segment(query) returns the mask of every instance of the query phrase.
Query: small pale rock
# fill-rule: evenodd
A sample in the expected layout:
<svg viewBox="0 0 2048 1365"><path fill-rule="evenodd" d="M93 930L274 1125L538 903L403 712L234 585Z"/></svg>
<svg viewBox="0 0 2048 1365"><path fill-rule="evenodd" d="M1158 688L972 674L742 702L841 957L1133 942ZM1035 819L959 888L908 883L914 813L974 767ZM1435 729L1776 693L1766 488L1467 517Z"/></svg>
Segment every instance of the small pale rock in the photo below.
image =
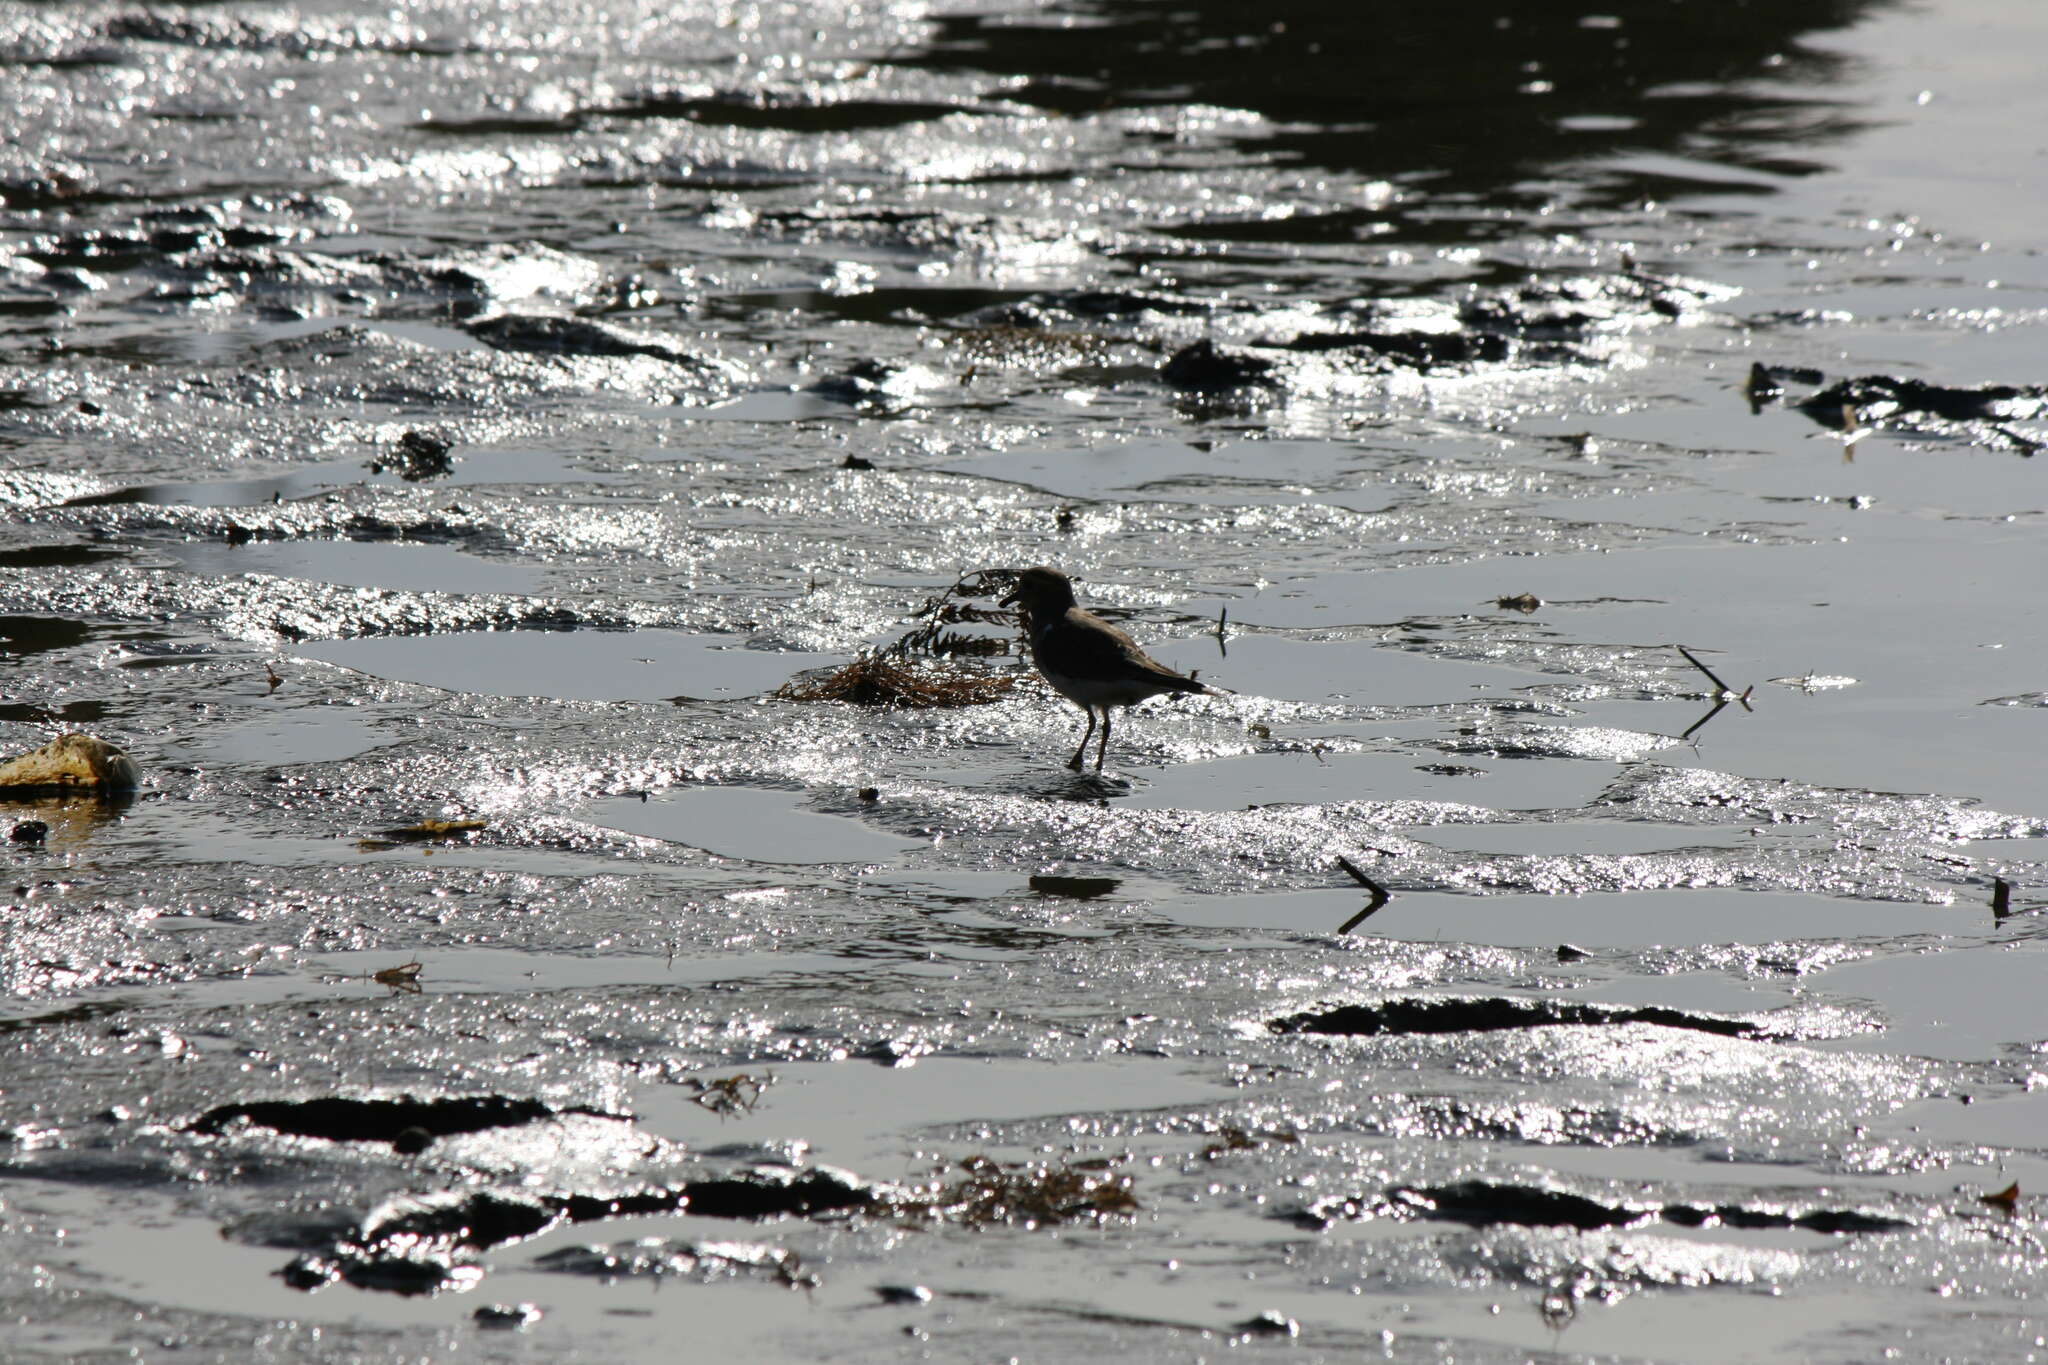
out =
<svg viewBox="0 0 2048 1365"><path fill-rule="evenodd" d="M92 736L74 732L60 735L42 747L0 764L0 792L16 795L103 795L133 791L141 780L137 766L121 749Z"/></svg>

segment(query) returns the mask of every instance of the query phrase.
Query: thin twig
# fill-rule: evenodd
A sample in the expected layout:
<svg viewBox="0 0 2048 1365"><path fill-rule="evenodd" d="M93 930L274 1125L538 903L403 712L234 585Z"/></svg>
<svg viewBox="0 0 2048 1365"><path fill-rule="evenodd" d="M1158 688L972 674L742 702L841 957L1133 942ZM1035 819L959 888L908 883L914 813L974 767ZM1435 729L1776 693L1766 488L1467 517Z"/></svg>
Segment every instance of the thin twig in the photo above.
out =
<svg viewBox="0 0 2048 1365"><path fill-rule="evenodd" d="M1734 696L1736 691L1724 681L1683 645L1676 645L1677 650L1695 667L1711 680L1724 696Z"/></svg>
<svg viewBox="0 0 2048 1365"><path fill-rule="evenodd" d="M1371 898L1363 909L1343 923L1337 930L1338 934L1348 934L1361 923L1387 904L1391 898L1391 893L1374 881L1346 858L1340 855L1337 859L1338 866L1362 886L1371 891Z"/></svg>

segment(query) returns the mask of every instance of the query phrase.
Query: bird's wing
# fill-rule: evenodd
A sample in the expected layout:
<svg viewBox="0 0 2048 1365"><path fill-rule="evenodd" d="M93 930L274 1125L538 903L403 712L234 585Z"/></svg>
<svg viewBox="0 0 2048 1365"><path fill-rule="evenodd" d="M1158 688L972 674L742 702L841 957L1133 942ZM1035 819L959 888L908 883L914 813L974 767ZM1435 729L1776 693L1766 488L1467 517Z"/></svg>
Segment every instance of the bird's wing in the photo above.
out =
<svg viewBox="0 0 2048 1365"><path fill-rule="evenodd" d="M1151 659L1126 632L1084 611L1075 608L1053 622L1041 636L1040 647L1055 651L1067 662L1069 671L1105 678L1153 683L1166 691L1207 691L1204 686Z"/></svg>

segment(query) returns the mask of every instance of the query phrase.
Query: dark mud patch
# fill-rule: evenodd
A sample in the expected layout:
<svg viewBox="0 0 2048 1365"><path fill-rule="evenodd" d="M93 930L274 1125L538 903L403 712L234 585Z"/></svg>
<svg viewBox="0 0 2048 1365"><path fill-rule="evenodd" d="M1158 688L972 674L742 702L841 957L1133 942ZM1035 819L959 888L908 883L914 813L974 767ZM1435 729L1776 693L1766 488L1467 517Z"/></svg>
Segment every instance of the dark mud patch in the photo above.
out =
<svg viewBox="0 0 2048 1365"><path fill-rule="evenodd" d="M1474 1228L1504 1226L1571 1229L1582 1232L1643 1227L1660 1222L1690 1229L1726 1229L1732 1231L1800 1231L1831 1235L1905 1232L1919 1226L1911 1220L1855 1208L1776 1206L1756 1204L1655 1203L1592 1197L1556 1187L1474 1179L1436 1185L1391 1187L1381 1194L1327 1199L1276 1216L1308 1230L1325 1231L1341 1222L1387 1218L1451 1222Z"/></svg>
<svg viewBox="0 0 2048 1365"><path fill-rule="evenodd" d="M1286 1016L1270 1021L1267 1027L1277 1033L1358 1036L1440 1034L1512 1030L1562 1026L1608 1026L1638 1024L1697 1031L1731 1038L1775 1040L1803 1036L1804 1031L1755 1019L1695 1012L1659 1006L1618 1006L1580 1002L1499 997L1458 997L1396 1000L1344 1006Z"/></svg>
<svg viewBox="0 0 2048 1365"><path fill-rule="evenodd" d="M1171 356L1161 368L1161 378L1170 386L1183 392L1207 395L1216 395L1279 388L1281 382L1273 361L1240 350L1220 348L1205 339L1188 345Z"/></svg>
<svg viewBox="0 0 2048 1365"><path fill-rule="evenodd" d="M1387 1208L1399 1215L1455 1222L1478 1228L1503 1224L1534 1227L1568 1227L1583 1231L1634 1226L1660 1219L1685 1227L1722 1227L1747 1230L1800 1230L1833 1234L1905 1231L1915 1225L1909 1221L1855 1209L1786 1209L1739 1205L1643 1204L1598 1199L1555 1188L1476 1179L1435 1186L1399 1186L1387 1191Z"/></svg>
<svg viewBox="0 0 2048 1365"><path fill-rule="evenodd" d="M724 90L708 96L692 96L677 92L646 91L604 112L611 117L635 119L682 119L713 126L812 134L895 128L978 112L970 106L931 102L827 98L820 92L805 88L789 90Z"/></svg>
<svg viewBox="0 0 2048 1365"><path fill-rule="evenodd" d="M39 569L82 567L127 557L128 551L107 547L67 543L27 546L0 551L0 568ZM12 618L0 618L0 633L5 633L4 621Z"/></svg>
<svg viewBox="0 0 2048 1365"><path fill-rule="evenodd" d="M131 1007L128 1001L117 1000L84 1002L61 1009L32 1016L4 1019L0 1019L0 1036L40 1028L53 1028L90 1021L121 1013Z"/></svg>
<svg viewBox="0 0 2048 1365"><path fill-rule="evenodd" d="M1028 885L1032 891L1042 896L1085 900L1096 899L1113 894L1122 884L1122 879L1107 877L1091 877L1053 874L1034 874L1029 877Z"/></svg>
<svg viewBox="0 0 2048 1365"><path fill-rule="evenodd" d="M23 655L71 649L85 642L93 636L92 628L78 621L47 617L20 615L0 615L0 653Z"/></svg>
<svg viewBox="0 0 2048 1365"><path fill-rule="evenodd" d="M771 1168L616 1194L565 1193L530 1194L488 1190L436 1196L408 1196L386 1204L332 1243L296 1259L280 1273L290 1286L310 1291L340 1280L364 1288L410 1295L429 1294L476 1283L483 1271L465 1260L469 1254L533 1237L561 1223L582 1223L622 1217L677 1213L741 1220L799 1217L873 1209L886 1203L888 1193L845 1172L821 1167L798 1171Z"/></svg>
<svg viewBox="0 0 2048 1365"><path fill-rule="evenodd" d="M644 356L710 371L718 369L712 362L663 337L610 324L579 318L503 314L470 323L468 330L473 337L498 350L535 354L610 357Z"/></svg>
<svg viewBox="0 0 2048 1365"><path fill-rule="evenodd" d="M1911 378L1871 375L1836 382L1796 404L1799 410L1826 428L1851 431L1860 424L1878 424L1917 435L1941 437L2030 456L2048 442L2048 428L2016 429L2015 422L2040 423L2048 411L2048 387L2006 385L1952 386Z"/></svg>
<svg viewBox="0 0 2048 1365"><path fill-rule="evenodd" d="M341 1142L409 1142L421 1133L433 1138L527 1125L571 1114L613 1119L625 1117L578 1105L559 1109L537 1100L488 1095L463 1097L364 1099L333 1097L294 1101L260 1101L216 1106L186 1125L186 1132L219 1137L244 1124L294 1136L319 1138Z"/></svg>

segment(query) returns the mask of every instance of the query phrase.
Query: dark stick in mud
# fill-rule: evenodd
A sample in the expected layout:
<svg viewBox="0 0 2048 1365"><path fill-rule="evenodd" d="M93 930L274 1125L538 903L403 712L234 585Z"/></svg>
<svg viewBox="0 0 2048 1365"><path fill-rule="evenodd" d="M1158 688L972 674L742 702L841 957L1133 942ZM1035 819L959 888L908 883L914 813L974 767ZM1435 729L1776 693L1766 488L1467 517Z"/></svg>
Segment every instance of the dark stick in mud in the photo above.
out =
<svg viewBox="0 0 2048 1365"><path fill-rule="evenodd" d="M1744 689L1739 693L1683 645L1674 645L1676 649L1696 668L1706 676L1717 688L1719 697L1737 701L1747 710L1754 711L1748 700L1754 690L1753 686Z"/></svg>
<svg viewBox="0 0 2048 1365"><path fill-rule="evenodd" d="M1391 899L1391 893L1374 881L1349 860L1341 855L1337 858L1337 865L1357 882L1371 892L1371 898L1361 910L1343 923L1337 931L1340 935L1350 933L1354 928L1386 905Z"/></svg>
<svg viewBox="0 0 2048 1365"><path fill-rule="evenodd" d="M1701 672L1725 695L1734 695L1734 689L1731 687L1683 645L1676 645L1677 650L1697 669Z"/></svg>

